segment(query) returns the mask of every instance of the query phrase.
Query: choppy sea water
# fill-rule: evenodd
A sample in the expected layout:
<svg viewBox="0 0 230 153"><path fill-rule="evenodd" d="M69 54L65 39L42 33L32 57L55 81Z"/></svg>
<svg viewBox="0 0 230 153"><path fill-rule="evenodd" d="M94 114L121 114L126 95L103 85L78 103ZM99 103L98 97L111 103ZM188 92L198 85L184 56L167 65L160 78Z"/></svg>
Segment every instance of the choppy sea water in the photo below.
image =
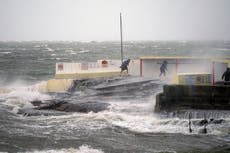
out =
<svg viewBox="0 0 230 153"><path fill-rule="evenodd" d="M193 111L192 125L193 133L189 133L188 126L188 112L183 114L168 114L166 113L158 114L154 112L155 99L155 95L161 91L163 82L158 79L153 81L132 86L123 86L104 91L98 90L94 87L99 84L105 86L114 81L113 79L95 79L87 80L70 92L49 94L38 92L37 85L45 81L54 77L55 67L55 62L70 62L93 61L100 59L119 59L120 55L120 46L119 42L0 42L0 88L1 92L0 97L0 152L61 152L100 153L118 153L129 152L141 153L164 152L206 152L224 150L228 153L230 146L230 111L211 111L205 112L208 118L222 119L225 121L220 124L210 124L207 126L208 134L199 134L203 127L198 124L202 117L203 111ZM124 49L125 58L137 59L140 56L152 55L163 56L204 56L223 57L230 56L230 42L215 41L209 42L182 42L125 42ZM96 113L65 113L53 112L47 116L43 115L39 116L25 116L17 114L18 109L32 107L29 101L38 100L50 100L48 99L63 100L74 103L92 101L110 103L109 109ZM130 78L115 78L115 80L124 80L130 82Z"/></svg>

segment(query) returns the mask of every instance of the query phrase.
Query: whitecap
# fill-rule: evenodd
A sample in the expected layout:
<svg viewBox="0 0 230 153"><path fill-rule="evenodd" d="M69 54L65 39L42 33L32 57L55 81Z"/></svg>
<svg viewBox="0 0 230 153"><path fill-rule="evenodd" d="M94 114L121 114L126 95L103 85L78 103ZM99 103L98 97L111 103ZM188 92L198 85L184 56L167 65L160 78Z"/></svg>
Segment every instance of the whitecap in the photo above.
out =
<svg viewBox="0 0 230 153"><path fill-rule="evenodd" d="M43 89L46 84L46 81L30 86L13 85L11 85L7 87L4 88L4 94L1 94L1 98L5 99L6 100L2 103L8 106L13 107L13 111L17 110L19 108L25 108L32 107L32 105L30 102L30 101L39 100L49 100L51 97L49 95L39 92L46 89ZM5 92L6 91L8 92Z"/></svg>
<svg viewBox="0 0 230 153"><path fill-rule="evenodd" d="M69 50L65 50L65 52L73 55L76 54L75 51L71 50L73 49L67 49Z"/></svg>
<svg viewBox="0 0 230 153"><path fill-rule="evenodd" d="M183 40L181 41L177 41L180 43L187 43L188 41Z"/></svg>
<svg viewBox="0 0 230 153"><path fill-rule="evenodd" d="M72 49L69 49L65 50L65 52L73 52L73 50Z"/></svg>
<svg viewBox="0 0 230 153"><path fill-rule="evenodd" d="M42 46L40 45L36 45L32 47L36 48L40 48Z"/></svg>
<svg viewBox="0 0 230 153"><path fill-rule="evenodd" d="M0 52L2 54L11 54L13 52Z"/></svg>
<svg viewBox="0 0 230 153"><path fill-rule="evenodd" d="M83 50L79 51L79 53L88 53L90 51L88 50Z"/></svg>
<svg viewBox="0 0 230 153"><path fill-rule="evenodd" d="M73 148L66 148L55 150L39 150L31 152L32 151L28 152L24 152L27 153L105 153L100 149L95 149L88 145L85 144L81 146L77 149Z"/></svg>
<svg viewBox="0 0 230 153"><path fill-rule="evenodd" d="M44 51L51 52L55 51L51 48L47 48L49 47L42 49Z"/></svg>
<svg viewBox="0 0 230 153"><path fill-rule="evenodd" d="M222 51L230 51L230 49L228 48L216 48L217 50Z"/></svg>

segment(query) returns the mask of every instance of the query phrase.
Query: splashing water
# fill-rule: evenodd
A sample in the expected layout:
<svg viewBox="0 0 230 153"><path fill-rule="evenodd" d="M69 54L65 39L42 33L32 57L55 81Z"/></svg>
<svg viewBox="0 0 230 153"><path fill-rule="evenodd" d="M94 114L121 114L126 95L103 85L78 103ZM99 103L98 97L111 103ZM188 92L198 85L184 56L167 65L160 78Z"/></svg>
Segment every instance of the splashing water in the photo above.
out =
<svg viewBox="0 0 230 153"><path fill-rule="evenodd" d="M98 85L105 86L109 86L108 82L115 83L110 80L90 80L84 81L72 91L64 93L43 93L46 80L54 77L56 59L65 62L95 61L104 58L120 58L117 54L117 48L119 48L119 43L74 43L66 44L45 42L31 45L16 43L20 48L12 46L9 54L4 53L0 54L0 60L3 64L0 71L1 80L0 109L0 151L11 152L89 152L112 152L132 152L136 153L145 152L183 152L197 150L204 150L208 151L213 148L224 148L230 146L230 119L229 112L214 111L206 112L207 118L223 119L225 121L220 124L210 124L207 126L208 134L205 135L198 133L203 127L197 124L203 117L203 111L192 111L178 113L154 113L155 95L161 91L163 82L156 81L130 86L125 85L107 90L99 90L94 87ZM76 112L68 113L61 113L57 111L52 112L49 116L23 116L17 114L17 110L23 108L33 108L30 102L35 100L61 100L73 103L93 101L106 103L110 104L107 110L96 113L90 112L85 114ZM127 52L131 58L136 58L141 55L188 55L188 51L196 50L194 53L199 55L204 48L197 51L198 46L194 45L193 49L188 47L192 42L164 43L157 42L141 43L137 43L131 42L127 44ZM190 134L188 128L188 114L192 112L192 125L193 133ZM46 51L42 51L43 48L51 48L54 52ZM23 83L15 83L9 84L19 79ZM226 51L217 53L219 55L226 54ZM224 48L219 43L217 48ZM78 55L82 56L73 56L72 51ZM107 54L103 53L108 50L112 50ZM211 53L217 52L213 49ZM167 52L162 50L167 48ZM5 46L9 48L10 44ZM114 79L115 82L120 79ZM67 49L71 51L65 52Z"/></svg>

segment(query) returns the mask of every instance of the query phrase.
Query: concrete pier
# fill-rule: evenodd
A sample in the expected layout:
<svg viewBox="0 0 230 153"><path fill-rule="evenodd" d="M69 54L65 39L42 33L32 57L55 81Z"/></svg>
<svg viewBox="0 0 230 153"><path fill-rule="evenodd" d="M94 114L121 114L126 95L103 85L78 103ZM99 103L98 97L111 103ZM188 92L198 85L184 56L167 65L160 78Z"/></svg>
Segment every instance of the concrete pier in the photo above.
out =
<svg viewBox="0 0 230 153"><path fill-rule="evenodd" d="M165 111L173 111L190 109L219 110L230 110L230 86L218 85L165 85L163 88L163 93L159 93L156 97L156 101L155 110L156 112Z"/></svg>

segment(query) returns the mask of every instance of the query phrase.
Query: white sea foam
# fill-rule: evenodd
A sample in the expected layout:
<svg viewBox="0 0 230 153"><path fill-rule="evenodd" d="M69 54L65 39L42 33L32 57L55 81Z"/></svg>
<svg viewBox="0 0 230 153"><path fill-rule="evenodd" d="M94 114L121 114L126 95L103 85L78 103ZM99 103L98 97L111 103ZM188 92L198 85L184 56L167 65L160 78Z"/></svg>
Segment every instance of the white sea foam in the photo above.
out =
<svg viewBox="0 0 230 153"><path fill-rule="evenodd" d="M65 52L70 53L74 51L71 49L66 49Z"/></svg>
<svg viewBox="0 0 230 153"><path fill-rule="evenodd" d="M73 129L77 130L78 129L85 129L96 130L105 128L109 126L105 119L104 118L103 113L95 113L92 112L88 113L69 113L64 115L54 116L43 116L38 119L39 121L49 123L49 125L54 126L59 125L58 128L59 133L61 131L65 132L68 131L72 131Z"/></svg>
<svg viewBox="0 0 230 153"><path fill-rule="evenodd" d="M155 104L153 100L151 100L156 98L154 97L150 97L149 100L145 100L145 102L141 103L136 103L132 101L128 102L120 103L113 103L111 107L110 112L106 111L101 114L103 116L98 116L103 118L110 124L124 128L126 128L130 130L131 131L143 133L147 132L154 133L178 133L189 134L188 125L188 120L187 118L183 119L175 117L166 118L154 113L153 110ZM208 134L211 134L218 135L222 133L227 133L230 131L223 131L223 126L230 126L221 124L219 125L215 124L211 124L207 126L208 132ZM193 134L197 134L204 127L198 125L192 124ZM224 118L226 122L223 124L229 124L228 118ZM201 121L198 119L192 119L192 121Z"/></svg>
<svg viewBox="0 0 230 153"><path fill-rule="evenodd" d="M105 153L100 149L95 149L88 145L84 145L80 146L78 149L72 148L65 149L53 150L47 150L27 152L25 153Z"/></svg>
<svg viewBox="0 0 230 153"><path fill-rule="evenodd" d="M29 86L25 86L17 84L13 84L5 88L8 92L1 94L1 98L5 99L4 103L3 104L13 107L13 111L17 111L18 108L22 108L31 107L33 106L28 102L36 100L46 100L50 99L50 96L40 93L39 90L42 90L42 85L46 83L47 82L40 82L40 83L35 85Z"/></svg>
<svg viewBox="0 0 230 153"><path fill-rule="evenodd" d="M105 112L99 114L101 115L96 118L98 119L102 119L106 120L109 124L123 128L125 128L135 132L142 133L150 132L155 133L187 133L188 129L187 123L188 124L187 120L175 119L177 118L171 119L161 119L156 116L150 114L148 115L138 115L122 113Z"/></svg>
<svg viewBox="0 0 230 153"><path fill-rule="evenodd" d="M124 128L134 132L141 133L177 133L190 134L188 128L188 119L172 118L163 118L158 115L153 113L152 110L147 109L152 106L148 103L139 104L135 103L132 104L130 100L130 102L123 102L112 104L111 109L102 112L96 113L92 113L94 112L83 114L85 113L73 113L68 115L45 117L39 119L44 121L49 122L49 125L54 125L59 124L59 130L64 130L62 131L77 129L100 129L113 126ZM227 133L223 131L216 125L210 125L207 127L209 135L210 134L218 135L222 133ZM193 134L198 134L203 127L201 126L192 124ZM222 125L219 126L222 127Z"/></svg>
<svg viewBox="0 0 230 153"><path fill-rule="evenodd" d="M230 49L228 48L216 48L217 50L222 51L230 51Z"/></svg>
<svg viewBox="0 0 230 153"><path fill-rule="evenodd" d="M77 53L71 49L67 49L69 50L65 50L65 52L73 55Z"/></svg>
<svg viewBox="0 0 230 153"><path fill-rule="evenodd" d="M74 55L78 53L72 52L69 54Z"/></svg>
<svg viewBox="0 0 230 153"><path fill-rule="evenodd" d="M83 50L79 51L79 53L88 53L90 51L88 50Z"/></svg>
<svg viewBox="0 0 230 153"><path fill-rule="evenodd" d="M183 40L181 41L177 41L180 43L187 43L188 41Z"/></svg>
<svg viewBox="0 0 230 153"><path fill-rule="evenodd" d="M43 122L43 121L50 124L54 126L58 124L59 125L58 129L61 131L66 131L76 129L100 129L112 126L115 126L127 129L134 132L143 133L149 132L152 133L180 133L189 134L188 127L188 119L170 118L162 118L158 115L153 112L154 104L153 97L148 98L142 104L139 100L125 101L109 101L110 105L109 110L104 111L96 113L91 112L89 113L69 113L64 115L58 116L44 116L37 119ZM202 127L197 126L193 125L193 129L194 133L198 133ZM218 130L214 133L218 134Z"/></svg>
<svg viewBox="0 0 230 153"><path fill-rule="evenodd" d="M11 54L13 52L0 52L0 54Z"/></svg>
<svg viewBox="0 0 230 153"><path fill-rule="evenodd" d="M91 113L68 113L64 115L58 116L43 116L38 119L42 122L46 122L54 126L59 125L58 129L63 131L77 129L99 129L108 127L113 126L124 128L134 132L143 133L149 132L152 133L180 133L189 134L188 127L188 119L181 119L174 117L167 118L163 118L153 112L155 95L148 98L142 99L141 103L140 99L134 100L127 100L123 101L115 100L109 101L110 105L109 110L104 111L97 113L89 112ZM6 99L5 104L8 105L13 106L15 112L19 108L31 107L29 101L38 100L46 100L52 98L45 94L41 94L38 89L47 82L42 82L32 86L27 87L15 86L11 87L12 91L3 95ZM219 135L220 134L230 132L228 131L222 131L222 124L220 128L216 125L209 125L208 130L209 134ZM197 134L203 127L196 125L192 125L193 133Z"/></svg>
<svg viewBox="0 0 230 153"><path fill-rule="evenodd" d="M53 49L48 47L44 49L43 50L43 51L52 52L55 50Z"/></svg>
<svg viewBox="0 0 230 153"><path fill-rule="evenodd" d="M160 117L147 109L150 105L141 104L134 106L136 105L131 103L130 110L125 110L121 103L114 105L112 109L105 111L97 113L86 113L88 114L80 113L74 113L67 115L57 116L53 116L41 118L38 120L43 120L50 123L48 125L54 125L59 124L59 130L63 130L83 128L88 129L99 129L108 127L113 126L117 126L123 128L128 129L135 132L142 133L148 132L157 133L161 132L162 133L188 133L188 122L185 118L185 120L177 118L164 119L158 118Z"/></svg>

